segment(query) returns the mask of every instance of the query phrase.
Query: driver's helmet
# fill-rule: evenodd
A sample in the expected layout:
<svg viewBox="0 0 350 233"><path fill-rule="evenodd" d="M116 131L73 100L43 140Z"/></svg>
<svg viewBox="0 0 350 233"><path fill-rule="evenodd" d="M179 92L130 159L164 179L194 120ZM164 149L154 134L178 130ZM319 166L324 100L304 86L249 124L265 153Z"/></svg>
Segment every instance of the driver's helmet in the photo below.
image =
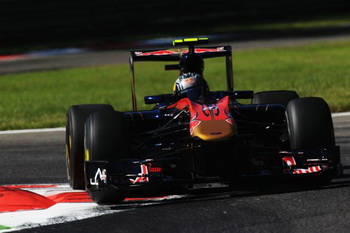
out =
<svg viewBox="0 0 350 233"><path fill-rule="evenodd" d="M209 88L207 83L204 78L200 74L191 72L187 73L183 73L183 74L179 76L174 85L174 94L179 97L181 98L185 98L186 97L192 101L197 102L204 102L208 99L209 95Z"/></svg>

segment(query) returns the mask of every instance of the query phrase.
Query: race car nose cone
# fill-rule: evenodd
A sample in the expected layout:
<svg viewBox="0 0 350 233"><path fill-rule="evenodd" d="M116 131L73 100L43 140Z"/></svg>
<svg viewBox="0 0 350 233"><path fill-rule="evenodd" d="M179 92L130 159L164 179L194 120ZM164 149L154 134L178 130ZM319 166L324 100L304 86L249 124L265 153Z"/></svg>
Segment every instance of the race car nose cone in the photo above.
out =
<svg viewBox="0 0 350 233"><path fill-rule="evenodd" d="M232 136L234 135L234 131L233 126L226 121L224 120L212 120L210 121L203 121L198 124L193 130L192 137L198 137L205 141L221 141L226 140Z"/></svg>

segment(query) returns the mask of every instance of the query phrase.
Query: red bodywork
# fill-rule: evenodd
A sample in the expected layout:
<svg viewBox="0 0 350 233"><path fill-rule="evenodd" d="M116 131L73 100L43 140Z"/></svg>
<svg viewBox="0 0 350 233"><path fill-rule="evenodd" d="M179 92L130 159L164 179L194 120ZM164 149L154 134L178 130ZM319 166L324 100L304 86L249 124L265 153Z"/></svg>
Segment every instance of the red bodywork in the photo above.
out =
<svg viewBox="0 0 350 233"><path fill-rule="evenodd" d="M190 116L190 124L189 129L192 137L198 137L206 141L220 141L225 140L237 133L237 129L236 124L230 112L229 103L229 97L227 96L213 103L202 104L198 103L192 101L187 98L184 98L167 108L175 108L181 110L188 109Z"/></svg>

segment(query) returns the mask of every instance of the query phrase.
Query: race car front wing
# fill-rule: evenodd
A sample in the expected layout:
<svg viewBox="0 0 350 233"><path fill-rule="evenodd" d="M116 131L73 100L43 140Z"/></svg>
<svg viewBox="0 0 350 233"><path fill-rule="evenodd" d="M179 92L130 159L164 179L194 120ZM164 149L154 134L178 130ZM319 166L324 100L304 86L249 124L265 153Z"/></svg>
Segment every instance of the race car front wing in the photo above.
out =
<svg viewBox="0 0 350 233"><path fill-rule="evenodd" d="M164 185L195 184L197 183L228 181L224 180L219 177L197 177L189 174L180 178L175 175L172 175L168 160L164 159L142 159L140 160L133 159L129 160L105 161L85 161L86 180L87 188L93 190L107 190L111 188L125 187L129 188L136 187L148 187ZM340 158L339 147L325 148L314 150L281 151L275 156L279 156L281 164L280 168L278 172L274 171L261 173L279 177L297 177L321 175L326 172L331 172L336 170L337 165L340 165L339 156ZM232 177L232 180L239 179L239 177ZM239 174L243 177L245 174Z"/></svg>

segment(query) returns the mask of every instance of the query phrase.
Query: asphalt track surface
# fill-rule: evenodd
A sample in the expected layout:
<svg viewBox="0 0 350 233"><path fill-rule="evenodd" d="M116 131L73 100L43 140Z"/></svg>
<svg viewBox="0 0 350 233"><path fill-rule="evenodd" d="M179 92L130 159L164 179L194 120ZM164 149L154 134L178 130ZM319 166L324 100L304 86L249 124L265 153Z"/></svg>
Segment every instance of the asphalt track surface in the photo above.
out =
<svg viewBox="0 0 350 233"><path fill-rule="evenodd" d="M348 232L350 225L350 115L333 117L337 143L341 148L341 154L345 175L332 181L330 185L321 188L300 189L288 184L267 184L263 186L237 189L229 192L196 196L162 202L157 205L147 206L133 206L117 205L110 208L124 211L116 213L78 221L23 230L20 232L160 232ZM42 132L34 133L0 134L0 184L55 183L66 183L64 130L54 132Z"/></svg>
<svg viewBox="0 0 350 233"><path fill-rule="evenodd" d="M117 205L110 208L124 210L124 211L116 213L78 221L23 230L20 232L145 232L349 232L350 224L350 116L334 116L336 140L341 149L341 157L344 168L344 176L333 180L330 185L320 188L300 189L288 184L268 184L255 188L239 189L223 193L196 196L162 202L158 205L146 206L131 206ZM26 133L16 134L0 134L0 184L66 183L64 131L55 132ZM268 46L276 46L273 42L264 42Z"/></svg>

